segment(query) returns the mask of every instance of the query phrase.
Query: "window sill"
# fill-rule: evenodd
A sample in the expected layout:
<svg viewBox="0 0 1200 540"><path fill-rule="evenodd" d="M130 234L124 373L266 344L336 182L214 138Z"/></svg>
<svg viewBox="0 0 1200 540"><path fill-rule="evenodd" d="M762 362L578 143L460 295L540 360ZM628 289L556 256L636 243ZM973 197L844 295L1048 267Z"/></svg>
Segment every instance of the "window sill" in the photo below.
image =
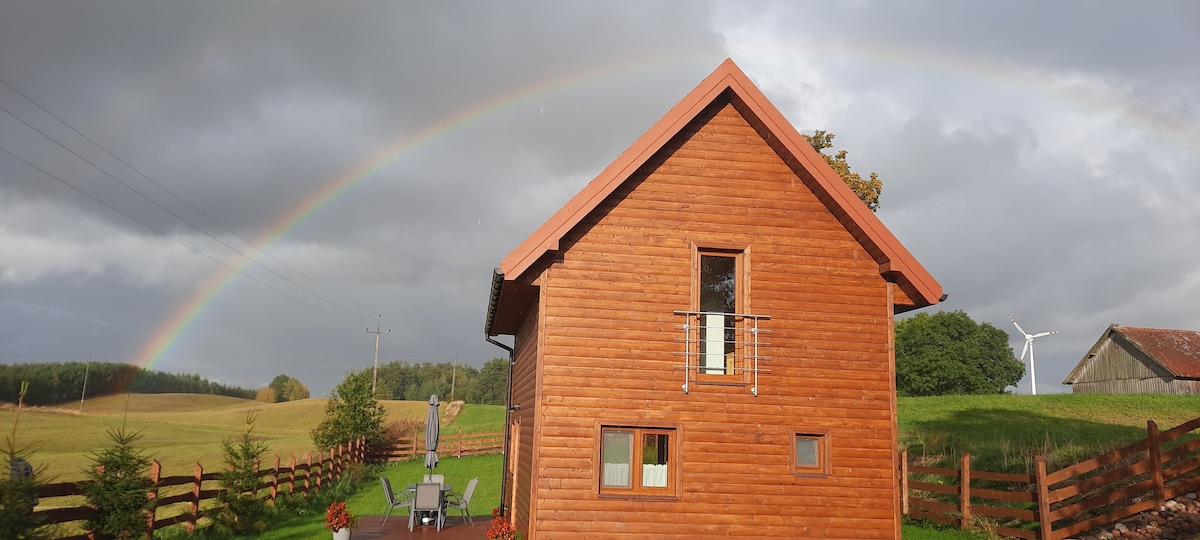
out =
<svg viewBox="0 0 1200 540"><path fill-rule="evenodd" d="M826 478L830 476L829 473L817 470L812 471L793 471L793 476L797 478Z"/></svg>
<svg viewBox="0 0 1200 540"><path fill-rule="evenodd" d="M597 496L602 499L616 499L639 500L675 501L679 499L679 495L669 495L665 494L661 495L630 493L623 493L601 492Z"/></svg>

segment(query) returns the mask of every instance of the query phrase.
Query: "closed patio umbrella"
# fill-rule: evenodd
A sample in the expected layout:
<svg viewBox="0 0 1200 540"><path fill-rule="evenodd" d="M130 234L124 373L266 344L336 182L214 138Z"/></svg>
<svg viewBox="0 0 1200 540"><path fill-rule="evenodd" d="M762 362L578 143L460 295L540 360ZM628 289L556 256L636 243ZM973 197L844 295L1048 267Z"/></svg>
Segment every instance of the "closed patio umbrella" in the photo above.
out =
<svg viewBox="0 0 1200 540"><path fill-rule="evenodd" d="M432 394L429 400L429 410L426 425L426 446L427 450L424 465L430 470L430 474L433 475L433 469L438 463L438 457L436 452L438 447L439 433L439 428L438 407L439 403L437 394Z"/></svg>

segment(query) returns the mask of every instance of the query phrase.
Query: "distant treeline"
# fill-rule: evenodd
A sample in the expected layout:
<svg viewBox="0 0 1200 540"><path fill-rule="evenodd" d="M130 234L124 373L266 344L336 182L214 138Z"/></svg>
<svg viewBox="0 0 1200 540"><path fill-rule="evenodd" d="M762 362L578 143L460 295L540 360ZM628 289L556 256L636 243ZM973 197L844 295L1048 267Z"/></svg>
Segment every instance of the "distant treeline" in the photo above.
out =
<svg viewBox="0 0 1200 540"><path fill-rule="evenodd" d="M507 359L495 358L485 363L482 368L450 363L433 364L428 363L417 364L404 361L395 361L379 366L376 399L428 400L431 394L437 394L441 400L448 402L451 398L469 403L502 405L506 403L509 364Z"/></svg>
<svg viewBox="0 0 1200 540"><path fill-rule="evenodd" d="M204 379L195 374L171 374L149 370L129 364L96 362L87 363L71 362L67 363L47 363L0 365L0 401L17 403L22 381L29 382L25 403L32 405L45 405L60 404L79 400L83 394L85 371L87 376L86 394L88 398L127 392L152 394L157 393L180 393L211 394L250 399L255 397L255 391L236 387L227 386Z"/></svg>

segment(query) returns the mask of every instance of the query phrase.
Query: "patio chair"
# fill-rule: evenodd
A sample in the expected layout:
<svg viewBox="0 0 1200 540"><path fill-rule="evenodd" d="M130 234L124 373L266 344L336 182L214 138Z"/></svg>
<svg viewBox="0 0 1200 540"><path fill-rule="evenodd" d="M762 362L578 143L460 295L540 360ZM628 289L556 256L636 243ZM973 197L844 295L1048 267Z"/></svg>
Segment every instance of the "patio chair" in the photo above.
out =
<svg viewBox="0 0 1200 540"><path fill-rule="evenodd" d="M410 531L412 531L418 513L427 512L436 513L436 521L437 531L441 529L444 522L444 499L440 484L430 482L417 484L415 488L415 493L410 513L410 522L409 520Z"/></svg>
<svg viewBox="0 0 1200 540"><path fill-rule="evenodd" d="M389 479L384 476L380 477L385 498L387 503L387 507L381 519L380 524L385 524L392 511L396 508L411 507L412 501L408 496L406 491L401 491L399 498L393 491Z"/></svg>
<svg viewBox="0 0 1200 540"><path fill-rule="evenodd" d="M459 501L446 501L446 509L456 509L460 510L473 527L473 519L468 508L473 493L478 483L478 478L472 478L469 482Z"/></svg>
<svg viewBox="0 0 1200 540"><path fill-rule="evenodd" d="M440 474L425 474L423 478L423 482L430 483L444 484L444 475Z"/></svg>

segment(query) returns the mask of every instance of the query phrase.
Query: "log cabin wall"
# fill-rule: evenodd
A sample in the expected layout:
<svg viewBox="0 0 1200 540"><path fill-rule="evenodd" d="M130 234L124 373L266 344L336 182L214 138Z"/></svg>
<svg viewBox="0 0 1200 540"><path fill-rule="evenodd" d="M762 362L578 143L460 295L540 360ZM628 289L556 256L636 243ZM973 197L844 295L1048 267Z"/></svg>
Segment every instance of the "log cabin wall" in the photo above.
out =
<svg viewBox="0 0 1200 540"><path fill-rule="evenodd" d="M894 395L889 344L893 320L881 268L732 105L717 100L563 239L556 259L539 267L544 335L538 346L536 446L528 449L522 433L522 466L533 466L533 517L523 529L531 540L558 538L741 536L762 537L894 538L897 530ZM693 310L693 260L697 246L743 250L742 312L772 317L761 325L767 331L756 398L747 385L694 384L683 393L682 319L673 310ZM600 494L599 436L601 425L670 429L676 466L672 495L659 498ZM796 433L819 433L828 447L828 471L798 475L791 463ZM526 350L518 362L521 395L528 395L529 388Z"/></svg>
<svg viewBox="0 0 1200 540"><path fill-rule="evenodd" d="M535 434L537 403L536 395L537 383L537 364L539 356L539 343L540 311L535 303L514 340L515 358L512 375L511 402L517 409L510 414L510 432L515 440L509 441L512 455L515 466L509 465L509 479L510 493L502 494L511 511L510 519L522 531L529 530L534 460Z"/></svg>

